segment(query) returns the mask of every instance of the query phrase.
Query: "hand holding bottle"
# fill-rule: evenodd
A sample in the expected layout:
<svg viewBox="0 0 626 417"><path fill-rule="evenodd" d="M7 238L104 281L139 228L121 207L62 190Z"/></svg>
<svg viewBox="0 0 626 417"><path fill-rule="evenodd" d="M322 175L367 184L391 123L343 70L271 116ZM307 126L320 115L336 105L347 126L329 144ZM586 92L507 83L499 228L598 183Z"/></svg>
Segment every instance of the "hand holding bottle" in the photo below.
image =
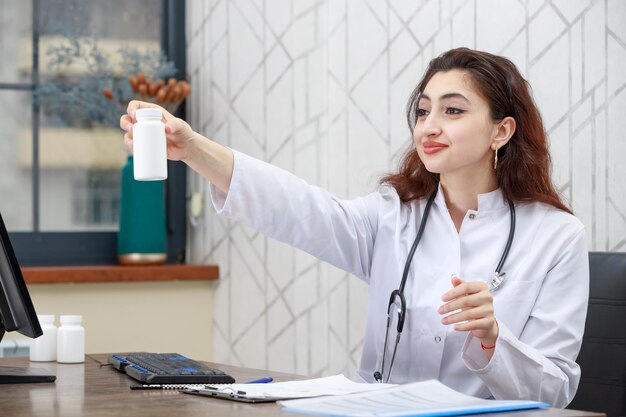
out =
<svg viewBox="0 0 626 417"><path fill-rule="evenodd" d="M223 192L228 193L233 172L234 160L232 151L228 148L208 139L196 132L183 120L174 116L156 104L138 101L131 101L128 106L127 113L120 118L120 127L126 132L124 138L126 144L132 149L133 145L133 125L137 122L136 115L137 110L147 108L161 109L165 126L167 158L171 160L179 160L184 162L195 171L209 180L212 184Z"/></svg>
<svg viewBox="0 0 626 417"><path fill-rule="evenodd" d="M128 104L127 113L120 118L120 127L126 132L124 138L125 142L129 148L133 149L133 125L137 123L136 112L140 109L150 108L159 109L163 116L162 121L165 125L165 130L167 141L167 158L171 160L185 160L189 154L190 143L197 135L189 125L183 120L174 116L160 106L152 103L144 102L133 100Z"/></svg>

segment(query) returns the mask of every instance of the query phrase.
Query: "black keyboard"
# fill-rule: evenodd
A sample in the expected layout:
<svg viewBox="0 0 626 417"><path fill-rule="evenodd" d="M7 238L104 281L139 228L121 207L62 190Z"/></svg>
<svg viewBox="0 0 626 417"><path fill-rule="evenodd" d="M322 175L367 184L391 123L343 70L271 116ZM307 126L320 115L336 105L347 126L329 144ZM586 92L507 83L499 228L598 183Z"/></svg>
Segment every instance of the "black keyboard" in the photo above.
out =
<svg viewBox="0 0 626 417"><path fill-rule="evenodd" d="M127 354L112 354L107 361L116 369L141 382L151 384L223 384L234 383L236 380L219 369L215 369L176 353L159 353L136 352Z"/></svg>

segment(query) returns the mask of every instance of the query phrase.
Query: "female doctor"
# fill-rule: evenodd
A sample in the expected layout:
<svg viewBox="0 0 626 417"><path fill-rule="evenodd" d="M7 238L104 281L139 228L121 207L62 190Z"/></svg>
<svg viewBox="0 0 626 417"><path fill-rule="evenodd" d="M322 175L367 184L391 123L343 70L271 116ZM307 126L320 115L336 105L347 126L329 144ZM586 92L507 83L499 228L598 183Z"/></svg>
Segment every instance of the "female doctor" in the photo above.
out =
<svg viewBox="0 0 626 417"><path fill-rule="evenodd" d="M584 227L561 201L551 181L548 143L540 115L527 83L509 59L460 47L433 59L409 100L406 112L414 139L397 172L384 177L378 190L362 198L343 200L278 168L222 146L193 131L188 124L163 110L169 159L181 160L210 181L213 202L218 212L281 241L286 242L355 275L369 284L368 316L362 357L356 380L402 383L436 378L455 390L485 398L538 400L563 408L574 398L581 372L575 361L581 345L588 295L588 262ZM128 146L132 147L132 128L137 108L158 106L133 100L120 121Z"/></svg>

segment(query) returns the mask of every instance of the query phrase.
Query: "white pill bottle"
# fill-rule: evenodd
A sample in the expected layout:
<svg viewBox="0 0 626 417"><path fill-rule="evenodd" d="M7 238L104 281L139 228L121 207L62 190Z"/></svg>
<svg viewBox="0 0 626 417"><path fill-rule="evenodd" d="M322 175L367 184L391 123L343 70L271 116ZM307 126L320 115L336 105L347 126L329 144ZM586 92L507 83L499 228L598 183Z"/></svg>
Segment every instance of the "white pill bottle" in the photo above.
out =
<svg viewBox="0 0 626 417"><path fill-rule="evenodd" d="M161 110L154 108L143 108L136 111L136 118L137 122L133 125L133 148L134 170L134 179L140 181L154 181L167 179L167 149L165 131L165 126L162 120L162 114Z"/></svg>
<svg viewBox="0 0 626 417"><path fill-rule="evenodd" d="M85 354L85 330L82 325L82 316L78 315L60 315L60 326L57 332L57 362L62 363L83 363Z"/></svg>
<svg viewBox="0 0 626 417"><path fill-rule="evenodd" d="M57 357L57 328L54 323L55 317L54 315L37 315L38 319L43 332L43 334L37 338L32 340L29 353L30 357L30 361L42 361L40 362L56 361Z"/></svg>

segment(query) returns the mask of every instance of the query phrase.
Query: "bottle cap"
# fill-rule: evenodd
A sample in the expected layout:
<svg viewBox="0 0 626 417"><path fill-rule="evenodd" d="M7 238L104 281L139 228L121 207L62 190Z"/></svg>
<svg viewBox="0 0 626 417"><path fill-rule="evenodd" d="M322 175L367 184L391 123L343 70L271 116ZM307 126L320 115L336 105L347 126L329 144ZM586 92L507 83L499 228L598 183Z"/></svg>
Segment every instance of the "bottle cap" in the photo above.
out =
<svg viewBox="0 0 626 417"><path fill-rule="evenodd" d="M53 315L37 315L39 322L47 324L52 323L54 322L55 316Z"/></svg>
<svg viewBox="0 0 626 417"><path fill-rule="evenodd" d="M141 108L143 109L138 109L135 114L137 120L143 120L152 119L161 120L162 116L162 112L160 109L154 108Z"/></svg>
<svg viewBox="0 0 626 417"><path fill-rule="evenodd" d="M62 315L61 314L60 319L61 324L80 324L82 321L82 316L80 315Z"/></svg>

